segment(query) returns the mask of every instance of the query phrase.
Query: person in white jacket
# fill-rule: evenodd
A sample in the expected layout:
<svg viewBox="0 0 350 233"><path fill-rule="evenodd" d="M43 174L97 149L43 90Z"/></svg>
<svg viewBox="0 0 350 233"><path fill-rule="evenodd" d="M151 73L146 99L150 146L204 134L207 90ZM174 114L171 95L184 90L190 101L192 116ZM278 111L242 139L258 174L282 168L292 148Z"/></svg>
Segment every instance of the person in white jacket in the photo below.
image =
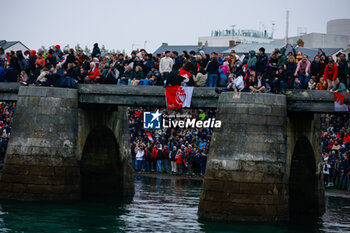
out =
<svg viewBox="0 0 350 233"><path fill-rule="evenodd" d="M231 77L229 80L229 83L226 88L222 89L216 88L215 90L219 95L222 92L230 92L234 91L237 92L241 92L244 88L244 83L243 76L239 73L234 73L234 78Z"/></svg>
<svg viewBox="0 0 350 233"><path fill-rule="evenodd" d="M170 56L170 51L165 51L165 55L164 57L160 59L159 67L159 71L161 75L165 85L168 80L169 76L169 75L172 70L172 69L174 62L172 58Z"/></svg>
<svg viewBox="0 0 350 233"><path fill-rule="evenodd" d="M235 91L242 91L244 89L244 85L243 76L241 75L235 75L235 77L233 81L233 85L234 83L233 87Z"/></svg>
<svg viewBox="0 0 350 233"><path fill-rule="evenodd" d="M144 153L144 151L142 147L138 147L134 150L136 150L136 168L139 173L142 169L142 163L145 151Z"/></svg>

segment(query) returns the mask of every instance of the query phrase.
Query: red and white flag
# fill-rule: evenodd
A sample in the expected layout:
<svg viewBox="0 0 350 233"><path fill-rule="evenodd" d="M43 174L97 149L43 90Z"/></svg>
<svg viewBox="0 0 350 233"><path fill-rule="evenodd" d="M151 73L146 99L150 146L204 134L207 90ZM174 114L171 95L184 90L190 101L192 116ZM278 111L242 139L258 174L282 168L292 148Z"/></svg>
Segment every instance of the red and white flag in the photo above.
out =
<svg viewBox="0 0 350 233"><path fill-rule="evenodd" d="M191 102L193 90L194 87L173 86L172 86L169 86L165 88L166 93L166 97L167 109L177 109L187 107L189 108L191 106Z"/></svg>
<svg viewBox="0 0 350 233"><path fill-rule="evenodd" d="M149 140L152 141L153 141L153 138L150 132L146 132L146 134Z"/></svg>
<svg viewBox="0 0 350 233"><path fill-rule="evenodd" d="M341 94L337 92L335 92L334 95L334 103L335 111L338 111L345 112L349 111L348 107L345 103L344 105L344 95Z"/></svg>
<svg viewBox="0 0 350 233"><path fill-rule="evenodd" d="M184 78L184 82L186 83L188 82L190 77L191 77L191 73L181 68L179 70L179 75Z"/></svg>

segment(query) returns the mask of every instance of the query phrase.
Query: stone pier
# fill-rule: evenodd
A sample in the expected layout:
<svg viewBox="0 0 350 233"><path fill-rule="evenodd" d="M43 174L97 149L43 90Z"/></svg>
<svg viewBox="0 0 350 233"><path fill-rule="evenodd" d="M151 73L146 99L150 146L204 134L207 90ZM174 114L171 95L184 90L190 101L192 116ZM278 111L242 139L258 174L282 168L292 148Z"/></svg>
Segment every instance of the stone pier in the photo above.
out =
<svg viewBox="0 0 350 233"><path fill-rule="evenodd" d="M288 221L290 217L289 208L289 186L291 159L294 148L295 141L289 139L291 150L287 158L287 136L298 130L287 129L287 109L286 96L282 95L257 94L249 93L224 93L219 97L217 119L222 120L222 127L214 131L207 163L207 167L198 212L200 218L224 221L274 222ZM317 135L318 133L309 127L297 132L301 135ZM311 195L316 196L318 189L315 189ZM313 153L311 160L320 153ZM318 214L323 211L314 211ZM316 165L320 164L319 158ZM305 170L300 174L305 175ZM303 178L308 180L308 175Z"/></svg>
<svg viewBox="0 0 350 233"><path fill-rule="evenodd" d="M128 196L133 195L134 190L127 123L127 109L123 107L116 107L112 109L98 109L87 106L78 106L78 90L48 87L21 87L19 91L11 133L0 183L0 197L5 199L28 200L67 200L80 199L81 195L88 194L110 194L122 196Z"/></svg>
<svg viewBox="0 0 350 233"><path fill-rule="evenodd" d="M324 190L320 144L320 130L319 113L335 113L334 104L334 95L330 92L298 90L287 91L285 95L246 93L222 93L219 97L214 88L194 88L191 107L217 109L216 119L222 121L222 127L214 130L210 148L198 212L199 218L223 221L282 222L297 217L313 217L321 215L324 211ZM19 200L74 200L90 195L132 196L134 192L127 113L127 106L138 107L165 107L165 92L163 87L148 86L142 87L107 85L79 85L78 89L71 89L47 87L29 87L5 83L0 85L0 101L17 101L11 133L0 183L0 198ZM345 95L345 103L350 103L350 97Z"/></svg>

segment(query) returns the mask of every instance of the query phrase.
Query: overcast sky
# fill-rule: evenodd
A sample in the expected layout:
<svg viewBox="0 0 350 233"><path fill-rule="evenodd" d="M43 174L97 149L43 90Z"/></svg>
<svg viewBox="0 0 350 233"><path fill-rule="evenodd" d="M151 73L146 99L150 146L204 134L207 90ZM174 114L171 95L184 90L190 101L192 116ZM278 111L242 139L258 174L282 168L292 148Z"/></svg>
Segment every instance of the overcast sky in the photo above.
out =
<svg viewBox="0 0 350 233"><path fill-rule="evenodd" d="M273 0L174 0L64 0L53 1L49 0L0 0L2 22L0 32L0 40L19 40L32 49L37 49L43 45L47 47L54 44L60 44L62 47L68 43L73 48L78 42L83 48L86 44L91 49L94 42L105 45L106 49L124 49L129 53L134 43L134 48L144 48L144 41L149 41L146 45L146 50L152 52L160 46L162 42L166 42L170 45L197 45L199 36L210 36L211 30L216 29L227 29L234 24L237 29L261 29L263 23L270 33L272 23L275 22L275 38L284 38L286 21L286 10L290 10L290 17L289 36L297 35L297 27L305 27L308 33L315 32L325 33L327 20L342 18L349 18L350 0L293 0L289 1Z"/></svg>

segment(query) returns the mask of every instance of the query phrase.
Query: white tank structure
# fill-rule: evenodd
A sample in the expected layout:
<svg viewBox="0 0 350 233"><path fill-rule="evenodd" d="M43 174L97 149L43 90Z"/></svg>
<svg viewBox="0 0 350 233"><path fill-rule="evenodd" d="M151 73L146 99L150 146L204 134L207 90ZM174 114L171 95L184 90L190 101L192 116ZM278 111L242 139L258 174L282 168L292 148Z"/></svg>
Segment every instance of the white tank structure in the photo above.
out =
<svg viewBox="0 0 350 233"><path fill-rule="evenodd" d="M350 19L334 19L336 20L331 20L327 22L327 34L342 35L346 35L350 36Z"/></svg>

